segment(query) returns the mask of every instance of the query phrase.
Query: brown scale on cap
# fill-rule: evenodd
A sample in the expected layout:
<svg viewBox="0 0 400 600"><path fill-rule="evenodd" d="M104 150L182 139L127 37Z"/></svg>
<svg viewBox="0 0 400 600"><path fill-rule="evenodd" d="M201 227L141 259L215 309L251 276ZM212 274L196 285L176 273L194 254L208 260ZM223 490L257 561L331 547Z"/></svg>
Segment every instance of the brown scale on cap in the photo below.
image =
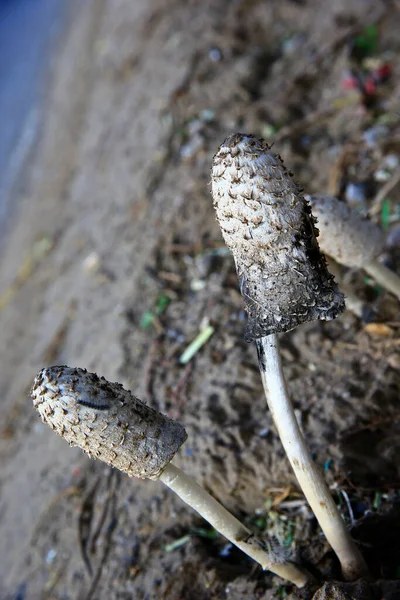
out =
<svg viewBox="0 0 400 600"><path fill-rule="evenodd" d="M329 320L337 317L344 310L344 299L326 265L325 258L320 252L316 238L318 234L310 207L279 156L274 154L266 142L251 135L235 134L230 136L223 142L214 158L212 170L212 192L217 216L225 242L233 254L239 279L240 287L248 317L245 339L250 341L275 333L288 331L302 323L318 319Z"/></svg>
<svg viewBox="0 0 400 600"><path fill-rule="evenodd" d="M54 366L42 370L35 379L31 392L34 406L40 413L42 420L72 445L81 447L86 453L103 461L135 477L157 479L188 436L180 424L152 409L123 388L121 384L110 382L80 368L71 368L64 366Z"/></svg>

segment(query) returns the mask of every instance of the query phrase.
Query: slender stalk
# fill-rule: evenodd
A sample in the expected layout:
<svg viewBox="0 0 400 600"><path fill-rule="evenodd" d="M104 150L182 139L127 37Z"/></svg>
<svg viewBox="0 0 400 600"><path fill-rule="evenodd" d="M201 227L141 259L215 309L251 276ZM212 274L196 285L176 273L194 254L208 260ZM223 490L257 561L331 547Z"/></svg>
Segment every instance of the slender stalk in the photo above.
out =
<svg viewBox="0 0 400 600"><path fill-rule="evenodd" d="M287 562L274 555L273 551L256 538L249 529L238 520L189 476L170 462L161 475L160 480L176 493L181 499L195 510L219 532L250 557L260 564L263 568L272 572L293 583L300 588L305 586L312 578L307 572L291 562Z"/></svg>
<svg viewBox="0 0 400 600"><path fill-rule="evenodd" d="M353 580L368 573L367 566L361 554L349 534L323 477L313 460L300 430L288 392L282 369L278 341L276 333L256 340L260 371L268 405L284 448L300 485L329 543L337 555L341 564L343 574L347 580Z"/></svg>
<svg viewBox="0 0 400 600"><path fill-rule="evenodd" d="M386 289L395 295L400 298L400 277L396 273L389 269L384 265L376 260L372 260L372 261L365 265L363 265L364 270L379 284Z"/></svg>

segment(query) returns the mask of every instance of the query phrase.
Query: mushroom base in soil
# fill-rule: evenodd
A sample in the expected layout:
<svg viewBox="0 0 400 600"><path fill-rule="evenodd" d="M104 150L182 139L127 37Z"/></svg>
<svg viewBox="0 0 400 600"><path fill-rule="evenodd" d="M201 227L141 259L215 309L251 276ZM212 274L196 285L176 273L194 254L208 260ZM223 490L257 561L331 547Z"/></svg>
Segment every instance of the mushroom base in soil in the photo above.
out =
<svg viewBox="0 0 400 600"><path fill-rule="evenodd" d="M267 401L284 447L299 483L327 539L340 561L343 574L347 579L352 580L367 574L367 567L362 556L348 532L326 484L312 458L299 428L287 390L280 359L276 333L290 331L299 325L316 319L329 320L337 317L344 309L344 299L327 267L325 257L320 253L314 219L309 205L279 156L274 154L266 142L253 136L238 133L230 136L222 143L214 157L212 169L212 192L217 218L225 241L233 255L248 319L245 335L246 342L256 341L260 370Z"/></svg>
<svg viewBox="0 0 400 600"><path fill-rule="evenodd" d="M284 558L284 548L278 555L276 546L255 537L253 533L192 479L170 461L188 436L182 425L149 407L117 383L111 383L83 369L56 366L43 369L35 379L31 392L34 406L38 410L43 421L72 445L81 447L86 453L107 463L132 476L160 480L203 517L220 533L264 568L303 588L312 578L306 570Z"/></svg>

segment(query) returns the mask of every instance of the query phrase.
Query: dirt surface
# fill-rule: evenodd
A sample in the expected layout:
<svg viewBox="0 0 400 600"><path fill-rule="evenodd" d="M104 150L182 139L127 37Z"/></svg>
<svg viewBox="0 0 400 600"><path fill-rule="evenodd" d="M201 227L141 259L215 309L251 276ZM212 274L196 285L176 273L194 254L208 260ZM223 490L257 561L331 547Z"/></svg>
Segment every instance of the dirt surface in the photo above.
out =
<svg viewBox="0 0 400 600"><path fill-rule="evenodd" d="M243 343L245 318L232 259L224 247L213 212L209 183L212 154L227 135L238 130L269 138L307 192L345 194L349 183L369 183L358 205L380 223L384 211L379 193L385 184L373 178L387 156L400 156L400 18L396 3L361 0L291 2L154 0L143 2L97 0L85 3L72 23L55 60L44 128L31 160L27 176L14 195L18 208L3 247L0 266L1 390L0 457L0 599L234 599L300 598L299 592L253 565L159 483L133 480L83 456L42 424L28 397L34 375L44 365L61 364L84 367L121 383L154 407L183 422L189 438L175 460L260 535L276 535L289 556L308 565L320 579L341 579L338 567L298 489L266 408L253 345ZM283 361L297 415L317 463L322 467L343 514L368 561L375 580L397 580L400 576L399 307L397 299L366 281L363 272L347 271L343 275L365 305L364 321L348 311L335 322L309 324L281 337ZM371 97L343 87L344 73L361 59L350 52L351 43L371 24L379 31L375 58L390 61L393 72ZM396 581L340 591L317 598L400 598ZM386 259L396 269L398 238L395 204L400 192L392 188ZM178 361L186 346L209 324L215 333L186 366ZM379 125L382 131L370 145L364 133Z"/></svg>

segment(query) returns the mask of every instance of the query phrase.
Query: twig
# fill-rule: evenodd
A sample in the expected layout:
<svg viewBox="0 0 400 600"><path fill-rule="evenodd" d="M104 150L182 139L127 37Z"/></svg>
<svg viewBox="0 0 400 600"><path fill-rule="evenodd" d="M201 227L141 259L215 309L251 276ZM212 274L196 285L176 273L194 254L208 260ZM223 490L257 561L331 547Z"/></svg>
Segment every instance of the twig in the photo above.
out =
<svg viewBox="0 0 400 600"><path fill-rule="evenodd" d="M354 526L354 522L355 523L353 510L348 496L347 492L341 489L340 492L344 498L347 506L351 524L351 526Z"/></svg>
<svg viewBox="0 0 400 600"><path fill-rule="evenodd" d="M376 216L380 214L381 210L381 206L383 202L392 190L399 184L400 180L400 169L396 170L391 179L385 183L385 184L377 193L371 205L370 214L372 216Z"/></svg>

